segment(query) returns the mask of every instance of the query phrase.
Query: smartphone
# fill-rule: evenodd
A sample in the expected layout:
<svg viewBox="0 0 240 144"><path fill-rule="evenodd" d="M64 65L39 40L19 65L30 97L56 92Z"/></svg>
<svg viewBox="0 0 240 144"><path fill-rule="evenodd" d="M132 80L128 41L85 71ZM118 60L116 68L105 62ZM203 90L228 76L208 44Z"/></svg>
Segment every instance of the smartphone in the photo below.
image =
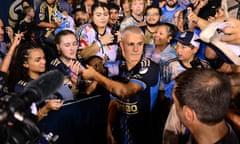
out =
<svg viewBox="0 0 240 144"><path fill-rule="evenodd" d="M189 10L185 9L182 11L183 19L183 30L185 31L189 29L189 25L188 16L188 11Z"/></svg>

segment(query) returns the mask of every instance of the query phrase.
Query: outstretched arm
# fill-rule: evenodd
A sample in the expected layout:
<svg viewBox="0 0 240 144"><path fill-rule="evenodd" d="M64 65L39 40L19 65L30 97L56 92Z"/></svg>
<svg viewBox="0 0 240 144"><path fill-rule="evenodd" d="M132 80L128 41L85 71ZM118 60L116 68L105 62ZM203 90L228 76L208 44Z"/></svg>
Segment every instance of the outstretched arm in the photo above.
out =
<svg viewBox="0 0 240 144"><path fill-rule="evenodd" d="M117 96L122 98L126 98L131 96L135 94L143 88L141 86L137 84L132 82L124 83L118 82L110 79L102 75L96 71L90 66L87 66L87 69L83 70L82 73L83 78L88 80L92 80L96 81L105 88L111 93L115 94Z"/></svg>

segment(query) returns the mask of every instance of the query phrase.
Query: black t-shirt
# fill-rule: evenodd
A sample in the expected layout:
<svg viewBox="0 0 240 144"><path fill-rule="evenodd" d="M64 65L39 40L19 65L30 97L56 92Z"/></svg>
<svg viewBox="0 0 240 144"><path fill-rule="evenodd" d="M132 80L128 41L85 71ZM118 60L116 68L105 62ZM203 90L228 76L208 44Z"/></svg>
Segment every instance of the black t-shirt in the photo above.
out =
<svg viewBox="0 0 240 144"><path fill-rule="evenodd" d="M214 144L239 144L239 141L234 131L230 125L228 124L227 123L228 127L228 131L227 135L226 135L221 139L217 142Z"/></svg>
<svg viewBox="0 0 240 144"><path fill-rule="evenodd" d="M213 144L239 144L239 141L235 133L230 124L227 123L228 128L228 132L227 135L226 135L218 141L215 143ZM193 139L192 140L192 144L197 144L195 140ZM192 135L189 137L193 138L192 136Z"/></svg>

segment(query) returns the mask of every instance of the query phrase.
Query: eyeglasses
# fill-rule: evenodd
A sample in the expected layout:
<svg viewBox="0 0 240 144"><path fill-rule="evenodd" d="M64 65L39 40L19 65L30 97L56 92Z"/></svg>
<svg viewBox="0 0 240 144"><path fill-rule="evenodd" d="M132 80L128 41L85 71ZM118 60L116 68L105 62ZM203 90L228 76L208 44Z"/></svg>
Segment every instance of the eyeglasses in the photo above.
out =
<svg viewBox="0 0 240 144"><path fill-rule="evenodd" d="M147 13L146 16L159 16L159 13Z"/></svg>

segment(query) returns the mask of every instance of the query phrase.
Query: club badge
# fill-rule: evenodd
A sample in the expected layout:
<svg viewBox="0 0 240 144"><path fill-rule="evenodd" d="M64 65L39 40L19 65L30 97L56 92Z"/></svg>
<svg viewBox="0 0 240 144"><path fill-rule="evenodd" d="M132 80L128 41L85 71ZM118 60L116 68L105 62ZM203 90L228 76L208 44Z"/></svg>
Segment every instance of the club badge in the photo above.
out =
<svg viewBox="0 0 240 144"><path fill-rule="evenodd" d="M148 71L148 67L143 67L139 70L139 74L146 74Z"/></svg>

